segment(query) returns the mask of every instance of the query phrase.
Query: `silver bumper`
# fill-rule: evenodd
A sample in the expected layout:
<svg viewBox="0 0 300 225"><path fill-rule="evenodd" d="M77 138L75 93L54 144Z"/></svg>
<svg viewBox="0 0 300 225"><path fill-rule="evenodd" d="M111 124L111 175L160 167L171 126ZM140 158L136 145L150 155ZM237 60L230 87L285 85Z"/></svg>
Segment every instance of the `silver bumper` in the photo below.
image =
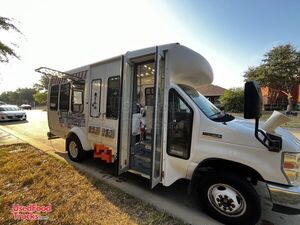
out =
<svg viewBox="0 0 300 225"><path fill-rule="evenodd" d="M272 201L274 205L274 208L278 208L273 211L282 211L282 213L291 214L300 214L300 187L298 186L294 187L290 187L276 184L269 184L268 182L267 186L271 196Z"/></svg>

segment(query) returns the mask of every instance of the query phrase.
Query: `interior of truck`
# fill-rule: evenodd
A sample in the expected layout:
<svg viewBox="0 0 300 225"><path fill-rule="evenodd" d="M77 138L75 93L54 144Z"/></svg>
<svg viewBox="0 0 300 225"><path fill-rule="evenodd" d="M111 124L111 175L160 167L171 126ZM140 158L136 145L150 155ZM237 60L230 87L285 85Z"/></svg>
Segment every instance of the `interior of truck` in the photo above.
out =
<svg viewBox="0 0 300 225"><path fill-rule="evenodd" d="M153 130L154 104L155 62L153 61L149 61L136 64L134 70L133 88L132 111L132 120L130 157L130 167L131 169L146 175L150 175L151 169L152 146Z"/></svg>

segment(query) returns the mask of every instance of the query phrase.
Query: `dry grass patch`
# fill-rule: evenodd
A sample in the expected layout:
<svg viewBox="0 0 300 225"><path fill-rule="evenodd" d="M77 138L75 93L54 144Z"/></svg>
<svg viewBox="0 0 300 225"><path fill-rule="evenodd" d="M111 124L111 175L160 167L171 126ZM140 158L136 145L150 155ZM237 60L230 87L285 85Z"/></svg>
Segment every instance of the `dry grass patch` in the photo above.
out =
<svg viewBox="0 0 300 225"><path fill-rule="evenodd" d="M32 204L45 205L52 204L52 212L43 215L49 216L49 221L35 221L30 223L45 224L150 224L182 224L182 222L165 213L157 211L155 208L141 201L136 199L105 183L86 176L81 174L69 164L62 162L27 144L17 144L19 145L0 146L0 224L15 224L20 221L14 220L11 212L13 204L27 205Z"/></svg>

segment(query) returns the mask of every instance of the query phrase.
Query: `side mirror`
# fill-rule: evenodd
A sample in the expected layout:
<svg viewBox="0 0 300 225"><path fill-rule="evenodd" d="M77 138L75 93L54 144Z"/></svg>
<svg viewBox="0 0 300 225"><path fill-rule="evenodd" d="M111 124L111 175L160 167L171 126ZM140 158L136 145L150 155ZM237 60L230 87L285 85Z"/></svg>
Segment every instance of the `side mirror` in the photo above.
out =
<svg viewBox="0 0 300 225"><path fill-rule="evenodd" d="M250 81L245 83L244 94L244 118L247 119L259 119L261 115L262 103L262 97L260 88L258 84L252 81Z"/></svg>
<svg viewBox="0 0 300 225"><path fill-rule="evenodd" d="M276 135L270 134L259 128L259 119L261 115L262 105L262 97L260 88L258 84L252 81L245 83L244 96L244 118L247 119L255 119L255 135L256 139L264 145L269 151L278 152L282 149L282 139L281 137Z"/></svg>

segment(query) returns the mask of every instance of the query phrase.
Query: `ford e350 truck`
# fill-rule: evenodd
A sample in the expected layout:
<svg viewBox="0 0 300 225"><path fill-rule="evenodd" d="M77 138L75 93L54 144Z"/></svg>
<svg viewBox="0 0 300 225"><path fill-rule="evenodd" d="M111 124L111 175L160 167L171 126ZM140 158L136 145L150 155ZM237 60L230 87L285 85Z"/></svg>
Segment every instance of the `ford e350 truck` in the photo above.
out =
<svg viewBox="0 0 300 225"><path fill-rule="evenodd" d="M259 87L253 82L246 82L245 87L245 119L236 118L221 111L195 89L200 85L213 83L213 71L207 60L196 52L177 43L147 48L128 52L122 55L64 72L44 67L35 70L52 78L49 85L48 106L49 138L58 137L66 139L66 150L71 160L78 162L83 160L91 150L94 157L109 163L115 163L118 175L127 172L138 174L149 179L150 187L154 188L159 183L167 187L180 179L190 180L189 191L196 194L200 203L208 214L225 224L254 224L259 220L261 213L260 197L253 186L259 181L264 182L270 194L274 210L292 214L300 213L300 141L287 131L279 127L286 118L278 113L265 123L259 121L261 110L261 96Z"/></svg>

